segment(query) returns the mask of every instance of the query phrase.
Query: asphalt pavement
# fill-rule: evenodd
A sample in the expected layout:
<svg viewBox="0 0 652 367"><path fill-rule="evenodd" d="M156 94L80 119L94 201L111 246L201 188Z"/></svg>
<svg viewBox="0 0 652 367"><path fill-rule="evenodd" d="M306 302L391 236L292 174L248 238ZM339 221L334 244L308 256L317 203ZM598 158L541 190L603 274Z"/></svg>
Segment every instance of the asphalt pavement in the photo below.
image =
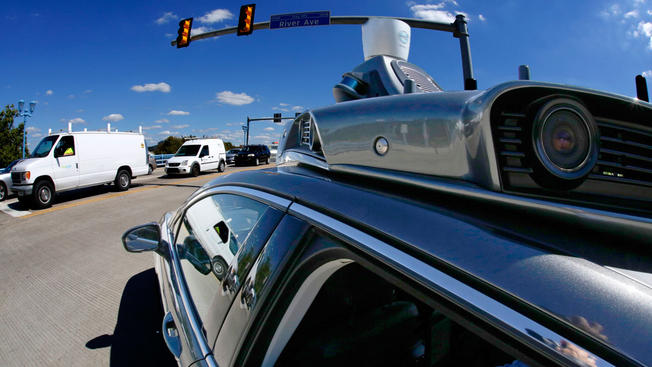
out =
<svg viewBox="0 0 652 367"><path fill-rule="evenodd" d="M123 232L133 226L157 220L167 211L174 210L195 190L215 177L244 169L265 168L261 167L229 168L223 173L211 173L193 177L165 178L162 169L157 169L153 175L136 178L131 189L125 192L116 192L109 186L85 189L59 195L51 208L43 210L26 210L14 198L0 203L0 336L0 366L155 366L175 365L174 360L164 347L159 328L162 314L151 253L129 254L122 248L121 237Z"/></svg>

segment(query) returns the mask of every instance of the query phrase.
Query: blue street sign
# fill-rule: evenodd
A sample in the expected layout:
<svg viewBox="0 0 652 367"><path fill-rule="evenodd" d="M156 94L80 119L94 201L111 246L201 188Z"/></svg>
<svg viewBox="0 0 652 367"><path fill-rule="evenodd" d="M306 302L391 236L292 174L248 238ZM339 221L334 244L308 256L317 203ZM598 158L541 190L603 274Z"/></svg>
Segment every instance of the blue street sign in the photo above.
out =
<svg viewBox="0 0 652 367"><path fill-rule="evenodd" d="M270 29L274 29L296 27L326 25L330 24L330 11L319 11L317 12L309 12L288 14L272 15L270 21Z"/></svg>

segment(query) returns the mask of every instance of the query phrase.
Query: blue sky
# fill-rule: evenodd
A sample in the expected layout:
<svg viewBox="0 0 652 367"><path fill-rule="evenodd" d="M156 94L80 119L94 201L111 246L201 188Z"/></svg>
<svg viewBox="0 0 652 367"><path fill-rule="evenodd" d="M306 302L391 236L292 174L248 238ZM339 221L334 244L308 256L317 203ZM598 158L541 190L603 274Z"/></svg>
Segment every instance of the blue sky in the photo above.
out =
<svg viewBox="0 0 652 367"><path fill-rule="evenodd" d="M33 148L48 129L66 129L70 120L74 130L106 128L107 121L120 130L135 130L142 125L150 145L171 134L218 136L237 144L243 142L241 126L246 117L271 116L275 111L291 117L295 111L333 104L332 88L342 75L363 61L360 26L328 26L256 31L249 37L226 36L193 42L187 49L177 49L171 46L181 18L195 17L194 30L211 30L236 25L239 7L246 2L218 1L153 1L149 2L117 1L20 1L3 4L0 15L3 25L0 90L0 105L16 104L19 99L38 101L34 115L28 122L28 145ZM473 63L480 90L517 77L518 64L529 64L532 70L532 79L587 87L630 96L635 96L634 75L644 73L648 78L648 88L652 88L652 0L570 1L566 0L528 1L334 1L281 1L257 1L255 22L265 21L275 14L309 11L330 10L332 15L371 15L421 18L444 21L460 11L468 16ZM413 29L409 60L425 69L446 90L463 89L458 40L446 33ZM268 143L279 139L281 127L270 122L252 123L251 143Z"/></svg>

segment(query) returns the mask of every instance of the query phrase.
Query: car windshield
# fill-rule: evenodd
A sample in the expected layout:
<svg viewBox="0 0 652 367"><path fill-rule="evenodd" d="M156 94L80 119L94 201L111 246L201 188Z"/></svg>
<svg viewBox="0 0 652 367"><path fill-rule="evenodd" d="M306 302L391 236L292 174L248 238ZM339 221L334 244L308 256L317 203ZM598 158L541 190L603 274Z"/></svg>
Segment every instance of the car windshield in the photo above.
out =
<svg viewBox="0 0 652 367"><path fill-rule="evenodd" d="M245 152L251 152L255 151L255 147L253 146L246 146L240 151Z"/></svg>
<svg viewBox="0 0 652 367"><path fill-rule="evenodd" d="M184 145L179 148L179 149L175 155L176 156L196 156L201 146L199 145Z"/></svg>
<svg viewBox="0 0 652 367"><path fill-rule="evenodd" d="M57 135L53 135L45 138L41 140L35 149L30 156L30 158L38 158L47 156L55 143L59 136Z"/></svg>
<svg viewBox="0 0 652 367"><path fill-rule="evenodd" d="M232 149L228 151L227 154L234 154L239 152L241 150L239 149Z"/></svg>

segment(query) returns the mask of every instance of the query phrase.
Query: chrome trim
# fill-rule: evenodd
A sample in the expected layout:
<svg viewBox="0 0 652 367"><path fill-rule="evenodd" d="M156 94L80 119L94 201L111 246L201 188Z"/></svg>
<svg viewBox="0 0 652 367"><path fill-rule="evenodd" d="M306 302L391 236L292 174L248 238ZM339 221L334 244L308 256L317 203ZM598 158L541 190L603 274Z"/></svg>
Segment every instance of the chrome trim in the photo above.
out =
<svg viewBox="0 0 652 367"><path fill-rule="evenodd" d="M319 168L328 171L329 169L328 163L323 160L324 159L317 158L310 154L299 150L290 149L292 150L285 150L277 159L277 166L286 165L297 162L298 163L302 163L310 166Z"/></svg>
<svg viewBox="0 0 652 367"><path fill-rule="evenodd" d="M290 207L288 213L299 217L336 235L347 239L362 250L375 256L399 271L418 281L423 285L433 290L455 304L459 305L488 321L496 327L522 340L527 339L530 345L536 345L542 350L546 350L558 358L562 358L571 363L578 363L555 350L554 345L566 339L545 327L449 275L357 229L321 213L294 202ZM581 349L596 361L597 366L614 366L596 355L573 343L576 347ZM536 337L529 332L535 331L541 338Z"/></svg>

